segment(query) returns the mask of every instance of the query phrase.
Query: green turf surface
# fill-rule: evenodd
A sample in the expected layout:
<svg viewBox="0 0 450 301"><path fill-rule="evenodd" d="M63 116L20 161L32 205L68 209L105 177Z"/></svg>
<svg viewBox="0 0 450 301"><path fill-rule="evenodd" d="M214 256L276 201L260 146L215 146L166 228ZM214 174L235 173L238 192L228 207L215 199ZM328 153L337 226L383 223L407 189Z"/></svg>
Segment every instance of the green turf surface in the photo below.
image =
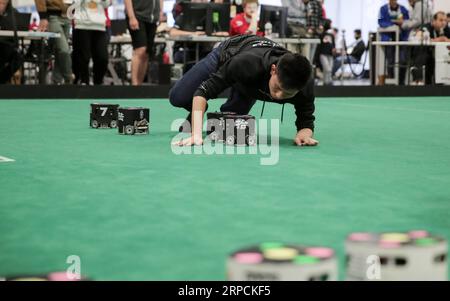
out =
<svg viewBox="0 0 450 301"><path fill-rule="evenodd" d="M0 156L12 158L16 162L0 163L0 275L37 273L67 269L66 258L70 255L80 255L82 274L98 280L225 280L225 260L230 251L259 242L276 241L332 246L337 250L340 260L340 275L343 276L344 238L351 231L364 231L426 229L450 239L450 102L448 98L402 98L328 99L317 100L317 138L321 143L317 148L297 148L290 143L295 133L293 109L288 105L281 130L279 163L273 166L260 166L261 155L174 155L169 144L175 133L170 131L171 120L185 116L184 111L170 107L167 100L146 100L112 101L125 105L138 105L151 107L151 134L147 136L119 136L116 130L93 130L88 127L89 104L96 100L0 101ZM279 118L281 106L266 104L265 118ZM258 116L262 106L259 102L251 113ZM216 110L221 102L213 101L210 110Z"/></svg>

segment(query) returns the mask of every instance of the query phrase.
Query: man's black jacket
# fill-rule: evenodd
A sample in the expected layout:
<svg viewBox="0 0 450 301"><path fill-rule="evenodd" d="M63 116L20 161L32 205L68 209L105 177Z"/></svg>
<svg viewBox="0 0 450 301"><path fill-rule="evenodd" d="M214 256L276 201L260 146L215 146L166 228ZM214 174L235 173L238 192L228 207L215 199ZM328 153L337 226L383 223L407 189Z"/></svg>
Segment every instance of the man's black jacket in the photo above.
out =
<svg viewBox="0 0 450 301"><path fill-rule="evenodd" d="M296 96L290 99L280 100L271 99L269 87L270 72L272 64L276 65L281 56L288 52L278 44L268 39L252 35L243 35L228 40L221 45L219 64L216 72L211 75L209 79L203 82L193 96L201 96L207 99L207 100L217 98L219 94L227 88L232 87L250 99L254 99L282 104L289 103L294 105L297 118L295 123L298 131L304 128L314 129L314 112L315 108L314 103L315 98L314 93L314 83L312 78L308 83Z"/></svg>

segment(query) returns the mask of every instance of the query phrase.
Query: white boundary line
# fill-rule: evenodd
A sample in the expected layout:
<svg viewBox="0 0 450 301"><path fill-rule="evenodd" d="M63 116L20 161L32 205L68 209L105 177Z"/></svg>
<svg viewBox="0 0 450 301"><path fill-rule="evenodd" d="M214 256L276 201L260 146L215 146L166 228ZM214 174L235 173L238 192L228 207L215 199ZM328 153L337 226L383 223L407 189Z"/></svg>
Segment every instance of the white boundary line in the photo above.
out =
<svg viewBox="0 0 450 301"><path fill-rule="evenodd" d="M0 163L11 162L15 162L15 160L13 159L1 156L0 157Z"/></svg>

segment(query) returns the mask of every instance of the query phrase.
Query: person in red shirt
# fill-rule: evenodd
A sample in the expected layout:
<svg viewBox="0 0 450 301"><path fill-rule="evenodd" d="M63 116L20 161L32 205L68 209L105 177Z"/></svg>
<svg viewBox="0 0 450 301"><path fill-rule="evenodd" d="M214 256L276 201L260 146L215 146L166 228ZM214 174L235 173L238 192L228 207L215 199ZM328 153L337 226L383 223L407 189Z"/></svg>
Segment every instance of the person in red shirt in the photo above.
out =
<svg viewBox="0 0 450 301"><path fill-rule="evenodd" d="M240 35L245 34L256 34L263 37L263 33L258 31L258 7L259 5L258 0L245 0L243 3L244 12L236 15L231 21L230 28L230 36Z"/></svg>

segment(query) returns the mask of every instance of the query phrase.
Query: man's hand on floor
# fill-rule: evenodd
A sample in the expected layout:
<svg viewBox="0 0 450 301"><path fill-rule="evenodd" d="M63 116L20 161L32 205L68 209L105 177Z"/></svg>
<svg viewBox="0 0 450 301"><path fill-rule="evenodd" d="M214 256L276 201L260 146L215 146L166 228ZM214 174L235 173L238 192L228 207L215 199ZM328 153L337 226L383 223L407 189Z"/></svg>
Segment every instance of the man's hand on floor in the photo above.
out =
<svg viewBox="0 0 450 301"><path fill-rule="evenodd" d="M319 144L319 141L313 139L313 131L310 129L309 129L306 128L299 131L294 139L294 143L299 146L315 146Z"/></svg>
<svg viewBox="0 0 450 301"><path fill-rule="evenodd" d="M179 141L173 143L173 145L182 146L203 145L203 138L201 137L197 137L191 136L191 137L183 139Z"/></svg>

